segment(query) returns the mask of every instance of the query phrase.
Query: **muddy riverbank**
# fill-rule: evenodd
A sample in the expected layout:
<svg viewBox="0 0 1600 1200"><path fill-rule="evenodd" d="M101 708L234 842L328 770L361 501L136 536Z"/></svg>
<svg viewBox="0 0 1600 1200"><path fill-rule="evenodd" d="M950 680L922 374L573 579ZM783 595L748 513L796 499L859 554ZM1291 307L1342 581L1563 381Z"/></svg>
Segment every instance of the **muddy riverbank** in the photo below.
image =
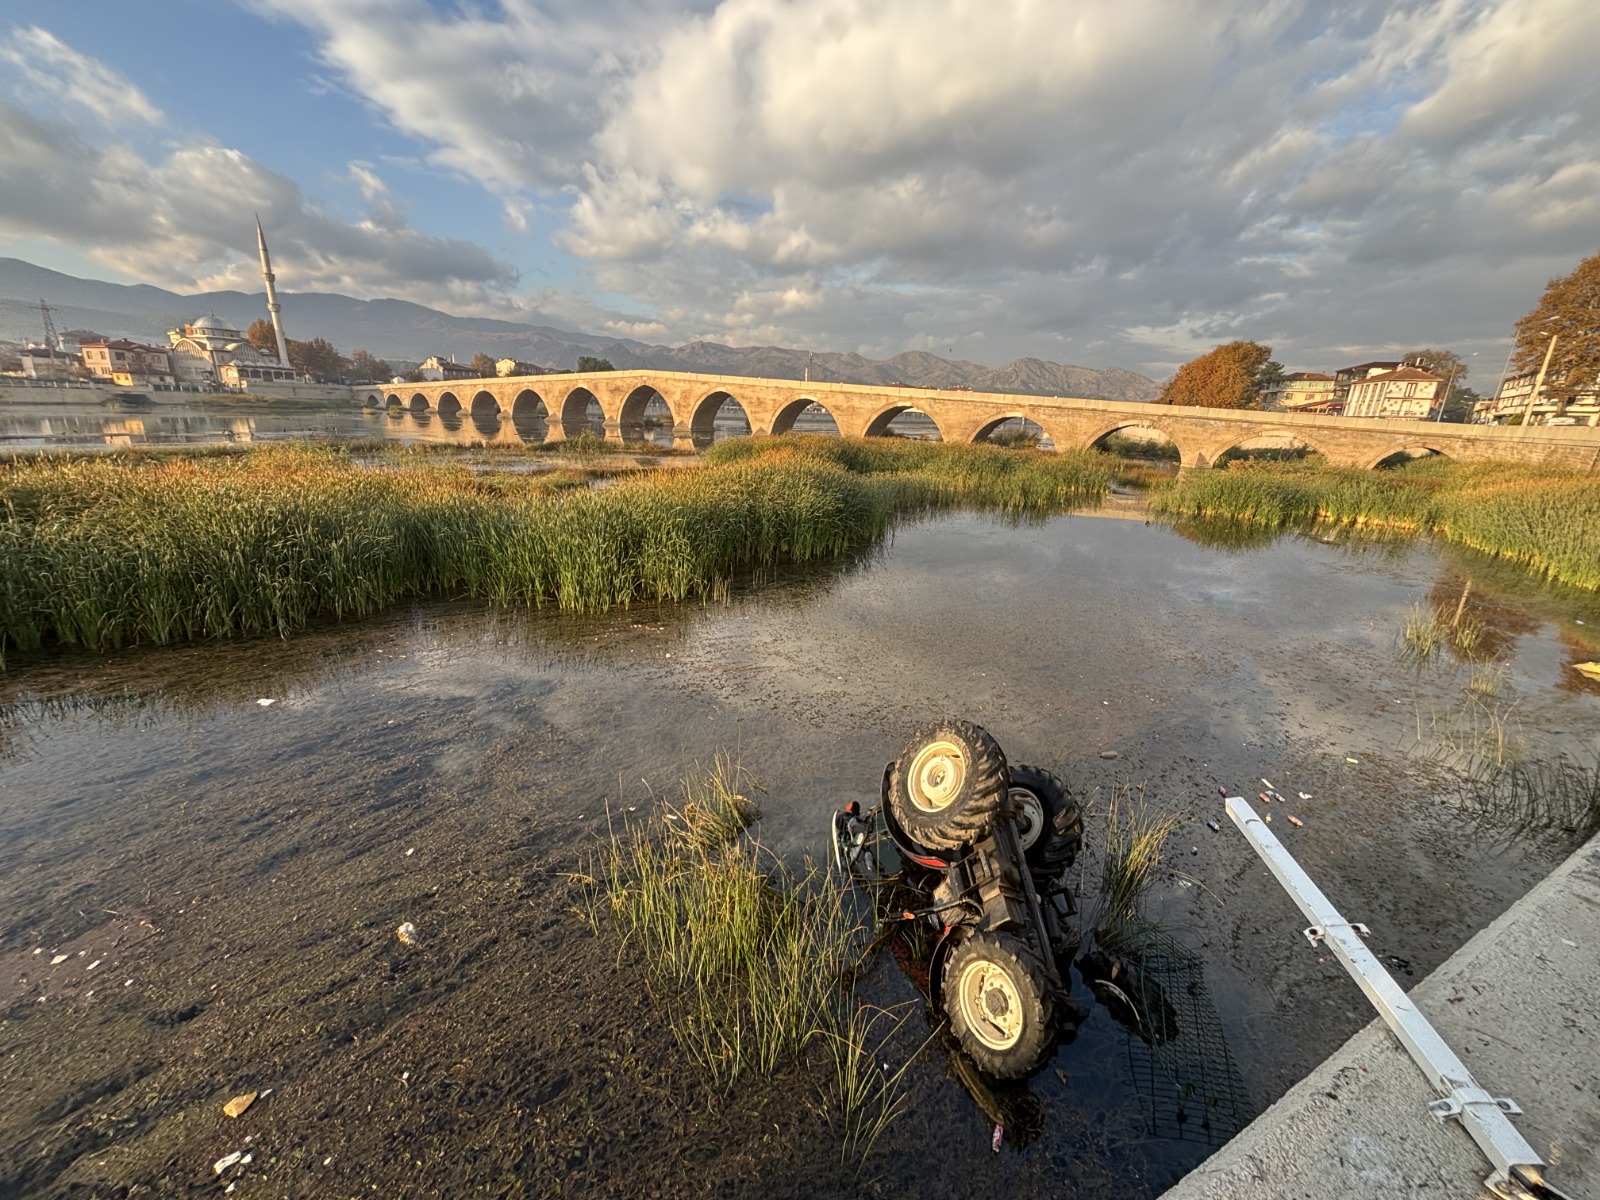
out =
<svg viewBox="0 0 1600 1200"><path fill-rule="evenodd" d="M1593 754L1600 725L1600 692L1569 669L1600 620L1594 599L1516 585L1424 544L1354 547L1292 537L1248 554L1207 548L1140 521L1074 517L1024 527L963 515L903 528L883 552L738 588L725 606L635 609L592 619L435 603L291 639L16 662L0 682L0 1194L211 1195L214 1161L237 1149L236 1195L998 1194L1156 1195L1368 1019L1340 968L1306 951L1294 911L1240 841L1203 824L1229 792L1265 777L1297 799L1290 846L1386 953L1418 979L1546 873L1561 849L1470 822L1453 805L1451 752L1489 733L1489 712L1528 755ZM913 724L944 711L981 721L1014 758L1061 772L1096 813L1114 788L1141 785L1149 803L1188 814L1149 906L1197 989L1192 1037L1157 1054L1076 983L1087 1020L1028 1087L1000 1097L1015 1135L993 1154L991 1115L968 1094L937 1042L918 1052L908 1103L859 1179L840 1161L821 1070L805 1066L714 1102L697 1082L635 970L587 926L572 877L610 820L648 811L694 765L730 748L763 784L763 836L791 862L821 850L828 812L844 799L872 800L881 768ZM1498 637L1499 706L1471 707L1471 666L1447 658L1418 670L1397 651L1406 611L1470 578ZM865 984L866 995L912 1014L892 1052L913 1053L930 1035L910 981L886 958ZM1175 1089L1210 1089L1212 1130L1176 1118ZM231 1094L273 1089L236 1122L220 1114ZM394 938L402 920L417 925L415 950Z"/></svg>

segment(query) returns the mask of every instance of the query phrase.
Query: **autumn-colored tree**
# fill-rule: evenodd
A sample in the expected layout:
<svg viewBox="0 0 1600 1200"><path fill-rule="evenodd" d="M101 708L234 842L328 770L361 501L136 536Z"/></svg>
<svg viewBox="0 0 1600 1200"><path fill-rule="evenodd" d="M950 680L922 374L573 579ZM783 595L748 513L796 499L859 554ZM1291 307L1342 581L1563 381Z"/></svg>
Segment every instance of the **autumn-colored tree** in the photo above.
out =
<svg viewBox="0 0 1600 1200"><path fill-rule="evenodd" d="M386 360L374 356L364 349L356 349L350 357L351 372L354 379L379 382L388 380L393 374L392 368Z"/></svg>
<svg viewBox="0 0 1600 1200"><path fill-rule="evenodd" d="M482 378L494 377L496 373L496 361L492 356L480 352L473 356L470 365L475 376Z"/></svg>
<svg viewBox="0 0 1600 1200"><path fill-rule="evenodd" d="M1176 405L1239 409L1259 406L1261 393L1275 372L1281 378L1282 367L1271 361L1271 348L1252 341L1236 341L1222 345L1180 367L1174 378L1163 387L1159 402Z"/></svg>
<svg viewBox="0 0 1600 1200"><path fill-rule="evenodd" d="M270 321L264 318L258 318L250 324L245 335L249 344L257 350L276 356L277 343L274 328Z"/></svg>
<svg viewBox="0 0 1600 1200"><path fill-rule="evenodd" d="M1557 338L1546 375L1546 387L1560 397L1593 387L1600 376L1600 251L1581 262L1569 275L1549 281L1538 305L1516 324L1514 366L1520 372L1536 371L1541 366L1552 334Z"/></svg>
<svg viewBox="0 0 1600 1200"><path fill-rule="evenodd" d="M291 365L300 374L318 381L332 381L342 377L345 363L338 350L323 338L318 337L305 342L287 338L287 347Z"/></svg>

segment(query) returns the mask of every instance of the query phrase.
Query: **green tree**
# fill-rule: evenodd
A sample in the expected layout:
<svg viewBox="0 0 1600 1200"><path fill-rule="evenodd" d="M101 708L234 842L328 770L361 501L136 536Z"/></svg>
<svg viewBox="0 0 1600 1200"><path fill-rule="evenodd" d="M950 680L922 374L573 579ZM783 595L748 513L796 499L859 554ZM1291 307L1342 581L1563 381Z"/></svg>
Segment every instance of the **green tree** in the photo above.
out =
<svg viewBox="0 0 1600 1200"><path fill-rule="evenodd" d="M1211 351L1181 366L1175 376L1163 387L1159 402L1176 405L1235 409L1259 407L1264 384L1282 376L1282 367L1271 360L1272 348L1252 341L1236 341L1218 346Z"/></svg>
<svg viewBox="0 0 1600 1200"><path fill-rule="evenodd" d="M496 361L492 356L480 352L471 359L471 368L476 376L482 378L492 377L496 375Z"/></svg>
<svg viewBox="0 0 1600 1200"><path fill-rule="evenodd" d="M300 374L320 382L335 381L343 378L345 363L338 350L331 343L320 337L305 342L287 338L287 347L291 366Z"/></svg>
<svg viewBox="0 0 1600 1200"><path fill-rule="evenodd" d="M274 328L270 321L264 318L259 318L252 322L246 331L246 339L252 347L276 357L277 344Z"/></svg>
<svg viewBox="0 0 1600 1200"><path fill-rule="evenodd" d="M605 358L582 355L577 360L576 371L581 373L611 371L616 369L609 360Z"/></svg>
<svg viewBox="0 0 1600 1200"><path fill-rule="evenodd" d="M415 384L424 382L424 376L419 366L404 373L404 378L406 382Z"/></svg>
<svg viewBox="0 0 1600 1200"><path fill-rule="evenodd" d="M375 381L387 381L393 374L390 364L384 359L374 356L364 349L357 349L351 354L350 363L352 376L356 379Z"/></svg>
<svg viewBox="0 0 1600 1200"><path fill-rule="evenodd" d="M1462 423L1470 421L1475 406L1485 398L1469 386L1457 385L1446 397L1440 421Z"/></svg>
<svg viewBox="0 0 1600 1200"><path fill-rule="evenodd" d="M1439 385L1438 399L1445 404L1446 413L1439 419L1465 421L1466 417L1453 417L1447 414L1452 411L1461 411L1456 396L1469 369L1468 365L1456 353L1446 350L1423 349L1405 354L1401 365L1415 367L1439 376L1444 381ZM1470 416L1470 406L1467 411Z"/></svg>
<svg viewBox="0 0 1600 1200"><path fill-rule="evenodd" d="M1518 372L1537 371L1545 357L1550 335L1557 337L1546 375L1546 384L1555 394L1564 396L1593 387L1600 376L1600 251L1581 262L1569 275L1550 280L1537 306L1516 323L1514 365Z"/></svg>

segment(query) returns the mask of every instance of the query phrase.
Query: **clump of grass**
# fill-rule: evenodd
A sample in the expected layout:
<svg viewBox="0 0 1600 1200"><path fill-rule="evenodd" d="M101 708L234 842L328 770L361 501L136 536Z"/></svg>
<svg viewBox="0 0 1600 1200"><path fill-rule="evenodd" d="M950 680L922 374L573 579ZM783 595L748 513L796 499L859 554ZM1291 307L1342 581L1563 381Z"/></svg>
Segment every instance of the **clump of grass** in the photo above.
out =
<svg viewBox="0 0 1600 1200"><path fill-rule="evenodd" d="M1040 516L1097 503L1110 481L1097 456L1017 454L990 448L785 437L724 442L699 471L637 472L601 489L581 487L581 477L480 472L418 454L359 461L338 449L288 446L228 456L34 459L0 467L0 652L57 644L107 650L131 644L294 632L316 619L360 617L412 596L471 595L499 604L547 604L590 613L643 600L672 601L717 596L736 572L788 562L833 558L873 544L903 515L961 506Z"/></svg>
<svg viewBox="0 0 1600 1200"><path fill-rule="evenodd" d="M1425 604L1415 604L1407 612L1402 635L1403 655L1423 664L1432 661L1449 641L1450 625L1441 619L1435 609Z"/></svg>
<svg viewBox="0 0 1600 1200"><path fill-rule="evenodd" d="M1225 470L1191 472L1151 494L1152 509L1171 518L1218 518L1277 529L1358 528L1429 534L1517 563L1541 577L1587 589L1600 589L1600 489L1593 474L1558 467L1455 463L1423 460L1391 470L1363 471L1314 463L1235 463Z"/></svg>
<svg viewBox="0 0 1600 1200"><path fill-rule="evenodd" d="M1140 902L1157 876L1162 860L1162 848L1167 838L1183 825L1183 814L1160 812L1147 803L1142 787L1123 786L1112 794L1106 811L1104 844L1094 927L1096 938L1103 946L1116 943L1120 932L1140 926Z"/></svg>
<svg viewBox="0 0 1600 1200"><path fill-rule="evenodd" d="M855 1161L859 1169L889 1126L903 1114L908 1103L904 1077L916 1056L908 1056L892 1074L884 1064L887 1049L904 1024L905 1014L871 1005L856 1006L840 1028L827 1034L833 1065L832 1096L841 1135L841 1160Z"/></svg>
<svg viewBox="0 0 1600 1200"><path fill-rule="evenodd" d="M844 1030L845 984L857 957L858 928L845 906L842 893L814 869L795 877L743 831L754 813L743 792L748 783L728 759L722 757L707 775L686 783L684 804L667 814L672 832L639 825L611 836L589 872L598 881L590 901L591 921L617 930L621 956L638 961L672 1010L672 1028L681 1048L699 1067L714 1093L723 1094L746 1072L768 1076L797 1059L814 1037Z"/></svg>

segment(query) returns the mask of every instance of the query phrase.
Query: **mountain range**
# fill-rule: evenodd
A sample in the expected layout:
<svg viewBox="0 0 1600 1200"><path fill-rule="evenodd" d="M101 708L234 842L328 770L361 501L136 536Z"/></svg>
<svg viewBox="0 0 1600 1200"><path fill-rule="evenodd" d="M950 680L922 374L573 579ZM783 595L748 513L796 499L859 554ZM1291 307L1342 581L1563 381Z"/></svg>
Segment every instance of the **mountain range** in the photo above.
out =
<svg viewBox="0 0 1600 1200"><path fill-rule="evenodd" d="M559 329L553 326L451 315L422 305L394 299L362 300L335 293L280 293L287 332L303 338L322 336L347 353L359 347L392 361L412 363L434 354L467 361L480 352L560 369L573 369L580 354L606 358L618 369L640 368L773 378L801 378L870 384L900 383L929 388L965 387L979 391L1148 401L1159 393L1158 385L1143 375L1116 368L1100 370L1022 357L1000 368L913 351L878 361L854 353L812 352L776 346L732 347L702 340L675 347ZM17 259L0 257L0 342L38 341L42 336L41 298L50 305L57 330L79 329L161 345L167 330L211 312L241 329L266 312L264 293L221 291L185 295L149 285L126 285L74 277Z"/></svg>

